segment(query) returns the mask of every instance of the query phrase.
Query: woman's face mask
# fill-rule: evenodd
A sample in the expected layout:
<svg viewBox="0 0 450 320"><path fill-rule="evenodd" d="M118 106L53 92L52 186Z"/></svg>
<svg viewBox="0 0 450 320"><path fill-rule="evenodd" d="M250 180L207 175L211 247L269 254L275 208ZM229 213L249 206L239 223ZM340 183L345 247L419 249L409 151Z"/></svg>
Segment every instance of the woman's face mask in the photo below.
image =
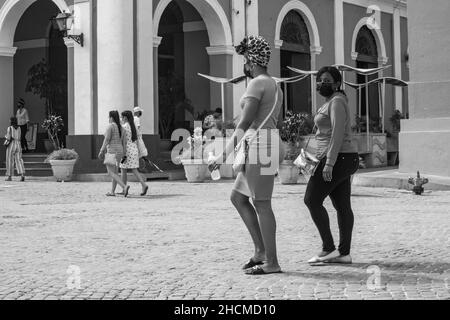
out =
<svg viewBox="0 0 450 320"><path fill-rule="evenodd" d="M317 90L320 94L322 96L326 98L328 98L332 96L337 90L339 88L330 74L326 73L321 76L321 77L317 82Z"/></svg>
<svg viewBox="0 0 450 320"><path fill-rule="evenodd" d="M335 91L333 83L323 82L318 82L317 85L317 90L323 97L327 98L333 95Z"/></svg>
<svg viewBox="0 0 450 320"><path fill-rule="evenodd" d="M253 66L250 61L246 58L245 57L244 72L245 76L252 79L254 78L253 71Z"/></svg>

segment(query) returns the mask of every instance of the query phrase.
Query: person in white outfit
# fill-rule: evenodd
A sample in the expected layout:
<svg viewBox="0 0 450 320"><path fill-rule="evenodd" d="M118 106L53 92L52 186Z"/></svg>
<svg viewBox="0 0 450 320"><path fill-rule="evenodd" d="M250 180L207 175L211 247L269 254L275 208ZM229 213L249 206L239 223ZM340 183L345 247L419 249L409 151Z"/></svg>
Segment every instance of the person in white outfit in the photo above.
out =
<svg viewBox="0 0 450 320"><path fill-rule="evenodd" d="M138 134L138 142L139 159L142 159L145 163L147 165L154 168L160 172L162 172L162 171L158 166L148 159L148 149L147 149L143 140L141 128L141 123L140 118L142 117L143 113L143 109L139 107L135 107L133 111L134 117L134 121Z"/></svg>
<svg viewBox="0 0 450 320"><path fill-rule="evenodd" d="M14 165L16 168L17 172L21 177L21 182L25 181L25 170L24 163L22 158L21 135L21 129L18 124L17 118L13 116L10 120L10 125L7 130L7 133L5 137L6 155L6 181L12 181L12 177L14 174Z"/></svg>

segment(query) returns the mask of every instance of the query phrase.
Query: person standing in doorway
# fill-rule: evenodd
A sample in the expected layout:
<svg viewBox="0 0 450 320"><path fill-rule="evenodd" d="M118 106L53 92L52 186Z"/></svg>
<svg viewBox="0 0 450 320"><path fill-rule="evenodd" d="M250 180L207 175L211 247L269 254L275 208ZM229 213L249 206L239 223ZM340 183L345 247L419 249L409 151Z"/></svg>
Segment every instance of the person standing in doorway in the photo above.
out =
<svg viewBox="0 0 450 320"><path fill-rule="evenodd" d="M219 163L224 163L235 147L235 138L238 142L243 136L248 146L248 160L245 165L244 171L238 174L231 196L231 201L239 213L250 234L254 244L254 255L243 267L245 274L252 275L262 275L282 272L278 261L276 243L276 222L272 207L272 200L276 170L271 169L266 172L266 163L261 160L261 155L269 155L268 151L272 151L267 160L272 164L279 163L284 156L284 152L277 128L279 121L283 97L282 92L276 82L268 73L267 69L271 55L270 45L264 38L257 36L248 36L236 49L237 53L245 57L244 72L251 80L245 93L241 100L242 115L236 131L225 149L224 153L209 163L211 172L217 168ZM256 132L261 128L261 134ZM251 139L257 133L256 139Z"/></svg>
<svg viewBox="0 0 450 320"><path fill-rule="evenodd" d="M25 170L24 163L22 159L22 151L20 139L21 139L21 129L18 124L17 118L13 116L10 120L10 125L7 129L7 133L5 137L6 155L6 181L12 181L12 176L14 176L14 165L16 168L17 172L21 177L20 181L25 182Z"/></svg>
<svg viewBox="0 0 450 320"><path fill-rule="evenodd" d="M22 152L28 152L28 145L26 137L26 135L28 131L29 122L30 122L28 111L25 107L25 103L24 99L20 98L18 103L17 105L18 109L16 115L17 121L19 126L21 130L20 145L21 143Z"/></svg>
<svg viewBox="0 0 450 320"><path fill-rule="evenodd" d="M138 171L139 167L139 161L138 138L138 131L135 125L133 113L130 111L125 111L122 113L123 129L126 140L126 152L124 160L120 165L123 183L127 186L127 171L131 170L141 184L142 186L142 191L141 196L145 196L148 192L149 187L143 177Z"/></svg>
<svg viewBox="0 0 450 320"><path fill-rule="evenodd" d="M321 161L316 171L309 181L304 200L319 231L323 243L322 252L308 261L310 264L333 263L352 264L352 259L350 255L353 228L354 224L354 215L351 205L351 176L359 169L359 159L357 147L352 143L351 116L347 98L345 92L341 90L342 80L341 73L334 67L324 67L317 73L317 90L327 101L319 110L315 118L315 124L318 129L316 136L318 148L316 156ZM327 197L331 198L333 206L337 211L337 215L340 234L340 244L338 250L336 249L330 227L329 217L326 208L322 205Z"/></svg>

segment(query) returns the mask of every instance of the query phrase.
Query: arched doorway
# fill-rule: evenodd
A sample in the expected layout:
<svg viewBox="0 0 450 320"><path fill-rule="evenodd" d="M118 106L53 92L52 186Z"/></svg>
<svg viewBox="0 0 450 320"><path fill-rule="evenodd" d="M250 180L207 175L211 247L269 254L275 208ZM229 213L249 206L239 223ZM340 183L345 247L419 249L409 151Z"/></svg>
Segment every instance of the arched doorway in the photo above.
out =
<svg viewBox="0 0 450 320"><path fill-rule="evenodd" d="M159 132L162 139L170 139L171 134L175 128L183 128L192 129L196 120L201 120L204 114L221 106L221 100L220 87L197 75L201 73L222 77L231 77L233 73L232 64L232 56L234 52L230 26L223 8L217 0L161 0L156 7L154 17L154 31L159 35L156 39L155 66L158 76L155 80L155 90L159 96L155 105L160 107L156 110L159 114ZM232 101L232 91L227 87L224 98L228 101ZM233 107L232 103L225 103L229 116Z"/></svg>
<svg viewBox="0 0 450 320"><path fill-rule="evenodd" d="M357 54L356 63L356 68L377 68L379 65L378 49L376 39L373 33L367 26L363 26L359 31L356 39L355 50ZM379 94L378 86L374 85L370 85L368 92L369 111L370 119L370 127L372 131L377 132L380 125ZM361 117L365 119L367 115L366 112L366 90L364 89L358 92L362 97L357 97L357 101L361 101ZM358 84L365 83L366 77L358 74L357 79ZM369 77L369 81L378 78L378 73Z"/></svg>
<svg viewBox="0 0 450 320"><path fill-rule="evenodd" d="M311 43L308 28L302 16L294 10L290 10L285 17L281 26L280 39L283 43L280 49L281 77L290 77L296 75L286 67L291 66L303 70L311 70ZM286 85L285 95L285 109L298 113L298 112L312 113L312 105L311 82L307 80Z"/></svg>
<svg viewBox="0 0 450 320"><path fill-rule="evenodd" d="M199 13L189 2L182 0L175 0L168 5L162 16L158 30L158 34L162 39L158 51L158 83L159 105L159 126L161 139L170 139L172 132L178 128L190 129L198 113L209 110L210 100L210 91L203 88L209 88L209 82L198 77L197 72L209 74L209 57L205 48L210 46L205 24Z"/></svg>
<svg viewBox="0 0 450 320"><path fill-rule="evenodd" d="M29 137L32 142L34 151L41 152L45 151L43 141L47 136L41 126L48 112L45 98L41 98L41 94L37 92L38 84L41 80L51 101L52 113L62 116L65 124L61 137L63 144L67 131L68 116L67 107L67 51L62 34L58 31L53 29L49 20L63 10L70 11L64 0L7 0L0 10L0 47L7 48L10 53L8 56L2 53L0 67L4 78L0 86L0 91L4 99L0 106L0 111L3 119L2 123L16 112L16 106L18 99L23 98L29 111L30 121L36 131L36 143L35 145L30 131Z"/></svg>

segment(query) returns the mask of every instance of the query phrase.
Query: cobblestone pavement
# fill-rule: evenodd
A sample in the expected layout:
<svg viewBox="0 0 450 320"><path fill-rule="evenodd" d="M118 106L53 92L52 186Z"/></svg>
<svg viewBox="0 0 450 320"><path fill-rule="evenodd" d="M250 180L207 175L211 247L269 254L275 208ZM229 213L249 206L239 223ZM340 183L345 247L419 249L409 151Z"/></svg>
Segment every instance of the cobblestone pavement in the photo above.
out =
<svg viewBox="0 0 450 320"><path fill-rule="evenodd" d="M151 182L150 196L143 198L134 196L130 199L104 197L110 186L106 183L71 183L61 184L35 181L23 184L0 182L0 248L1 256L0 299L303 299L450 299L450 193L442 192L427 193L422 197L416 197L405 191L355 187L353 201L356 218L353 252L354 264L350 266L330 266L312 267L304 263L321 249L318 234L302 201L306 186L276 186L274 209L278 222L278 245L283 274L253 277L244 275L240 268L252 254L251 240L239 217L230 204L228 197L232 186L231 182L192 184L181 182ZM328 201L333 231L337 235L336 214ZM134 194L141 192L139 185L133 185Z"/></svg>

